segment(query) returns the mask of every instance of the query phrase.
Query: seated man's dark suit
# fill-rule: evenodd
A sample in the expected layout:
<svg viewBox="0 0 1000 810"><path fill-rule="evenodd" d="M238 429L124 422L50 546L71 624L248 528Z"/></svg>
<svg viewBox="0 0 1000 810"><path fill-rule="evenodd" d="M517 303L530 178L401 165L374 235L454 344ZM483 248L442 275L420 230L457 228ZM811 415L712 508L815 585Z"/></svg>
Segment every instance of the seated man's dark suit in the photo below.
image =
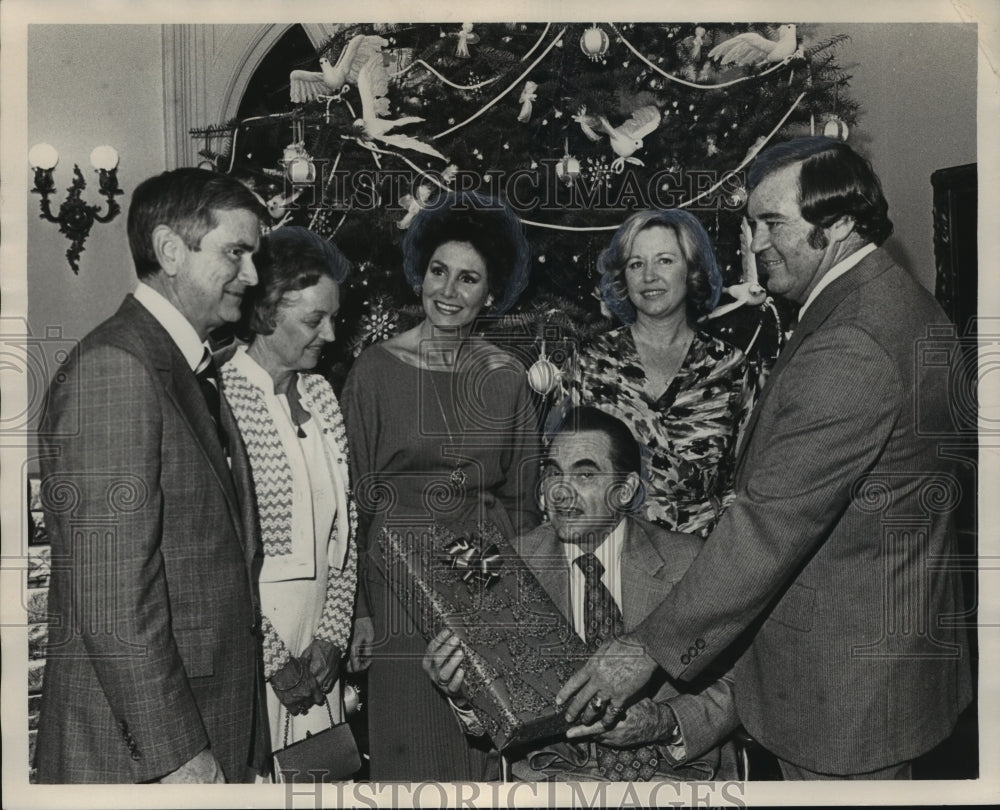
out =
<svg viewBox="0 0 1000 810"><path fill-rule="evenodd" d="M683 757L676 748L659 743L657 747L661 755L655 778L689 781L737 779L735 747L725 740L738 725L732 683L728 676L686 685L681 693L669 679L655 677L645 694L657 702L668 704L676 716L683 740ZM627 516L621 559L622 618L626 632L632 629L656 607L688 568L702 547L702 540L692 535L668 531L644 520ZM526 780L605 780L598 770L593 742L575 740L561 742L530 752L512 764L515 777ZM564 547L548 522L514 541L515 548L553 601L572 622L568 566Z"/></svg>

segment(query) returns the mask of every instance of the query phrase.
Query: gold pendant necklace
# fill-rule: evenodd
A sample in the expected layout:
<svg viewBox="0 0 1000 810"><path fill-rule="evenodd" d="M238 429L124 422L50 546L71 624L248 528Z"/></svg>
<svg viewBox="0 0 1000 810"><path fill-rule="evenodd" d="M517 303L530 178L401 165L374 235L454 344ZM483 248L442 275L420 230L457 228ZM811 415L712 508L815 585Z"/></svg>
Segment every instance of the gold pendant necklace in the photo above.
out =
<svg viewBox="0 0 1000 810"><path fill-rule="evenodd" d="M449 475L449 481L453 488L459 491L463 490L467 481L466 473L461 469L462 463L461 455L465 442L465 436L463 432L458 450L458 456L455 467ZM453 448L455 444L455 440L440 397L435 377L431 375L431 383L443 422ZM455 408L456 419L458 419L458 407ZM457 428L461 431L460 421ZM436 372L428 371L432 375Z"/></svg>

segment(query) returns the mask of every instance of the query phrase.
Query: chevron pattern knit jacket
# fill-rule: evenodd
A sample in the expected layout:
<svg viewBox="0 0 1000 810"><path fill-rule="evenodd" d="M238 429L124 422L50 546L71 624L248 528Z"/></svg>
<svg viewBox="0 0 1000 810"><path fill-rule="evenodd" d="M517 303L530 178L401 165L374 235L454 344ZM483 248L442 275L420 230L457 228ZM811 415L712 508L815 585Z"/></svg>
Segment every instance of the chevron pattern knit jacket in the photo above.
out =
<svg viewBox="0 0 1000 810"><path fill-rule="evenodd" d="M222 381L225 395L237 418L251 463L265 555L274 556L290 553L292 521L291 507L292 475L277 429L257 387L230 362L222 368ZM347 495L349 534L346 559L343 568L330 567L325 602L315 637L332 643L342 652L346 651L351 631L357 580L357 508L349 488ZM345 481L348 480L348 448L343 418L335 396L328 382L319 374L302 374L303 404L320 422L326 442L331 439L339 456L337 460ZM265 615L262 620L265 676L269 678L294 656ZM338 532L336 520L331 532Z"/></svg>

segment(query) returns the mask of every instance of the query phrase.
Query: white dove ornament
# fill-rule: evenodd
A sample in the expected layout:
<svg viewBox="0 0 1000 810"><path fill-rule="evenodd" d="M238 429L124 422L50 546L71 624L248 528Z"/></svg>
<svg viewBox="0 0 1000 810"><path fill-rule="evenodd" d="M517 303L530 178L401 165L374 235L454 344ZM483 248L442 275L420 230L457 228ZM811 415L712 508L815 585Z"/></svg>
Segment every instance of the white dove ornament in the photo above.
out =
<svg viewBox="0 0 1000 810"><path fill-rule="evenodd" d="M356 81L360 70L370 57L381 53L381 49L389 44L387 40L380 36L359 34L353 37L341 53L335 65L325 57L319 59L321 72L297 70L290 73L290 95L292 103L301 103L313 101L324 96L343 93L347 86Z"/></svg>
<svg viewBox="0 0 1000 810"><path fill-rule="evenodd" d="M269 233L283 226L292 217L292 211L287 210L304 191L304 187L297 189L289 197L279 192L266 201L257 190L252 182L242 181L255 197L261 205L265 207L270 217L273 221L264 225L263 229L264 233Z"/></svg>
<svg viewBox="0 0 1000 810"><path fill-rule="evenodd" d="M643 139L657 129L661 121L661 114L655 106L649 105L634 111L629 119L616 128L612 127L605 116L599 118L602 129L608 134L612 148L618 157L611 163L611 169L617 173L622 172L626 161L641 166L645 166L641 160L633 156L636 151L643 147Z"/></svg>
<svg viewBox="0 0 1000 810"><path fill-rule="evenodd" d="M599 140L600 136L597 130L601 130L609 136L611 147L617 156L612 162L610 168L617 173L622 173L625 161L644 167L642 160L633 156L636 151L643 147L643 139L656 130L661 122L661 114L655 105L647 105L634 111L629 119L616 128L612 127L606 116L592 116L587 114L586 107L581 107L573 120L580 124L581 129L588 138L593 141Z"/></svg>
<svg viewBox="0 0 1000 810"><path fill-rule="evenodd" d="M755 306L764 302L767 297L767 293L764 287L759 283L755 257L750 247L752 235L748 221L744 218L741 223L741 231L740 242L743 265L743 271L741 283L723 289L734 301L717 307L705 317L712 319L745 305L750 306Z"/></svg>
<svg viewBox="0 0 1000 810"><path fill-rule="evenodd" d="M295 202L305 192L305 187L299 187L293 191L290 195L286 195L280 192L266 201L265 205L269 215L273 219L278 221L274 228L281 226L291 217L293 213L291 209Z"/></svg>
<svg viewBox="0 0 1000 810"><path fill-rule="evenodd" d="M380 117L389 113L389 101L385 96L388 91L388 76L380 54L371 57L360 70L357 80L359 94L362 106L362 117L354 122L354 126L359 132L359 139L365 146L374 147L373 140L380 141L391 146L420 152L446 161L445 156L431 146L413 137L400 134L388 134L395 128L424 121L423 117L409 116L393 120Z"/></svg>
<svg viewBox="0 0 1000 810"><path fill-rule="evenodd" d="M753 66L769 63L780 62L793 56L796 52L796 27L793 23L779 26L777 40L770 40L756 33L748 32L735 36L713 47L709 54L709 58L719 60L721 65L734 64L748 66Z"/></svg>

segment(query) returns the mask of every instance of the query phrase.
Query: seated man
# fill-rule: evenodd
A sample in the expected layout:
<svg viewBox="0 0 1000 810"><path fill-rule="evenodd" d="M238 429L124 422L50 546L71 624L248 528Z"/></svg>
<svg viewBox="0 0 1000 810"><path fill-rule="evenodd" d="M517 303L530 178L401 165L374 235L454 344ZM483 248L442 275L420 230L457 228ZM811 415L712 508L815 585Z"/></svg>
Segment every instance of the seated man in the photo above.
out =
<svg viewBox="0 0 1000 810"><path fill-rule="evenodd" d="M552 438L543 467L541 488L547 522L513 542L517 551L580 636L592 649L611 633L623 633L640 622L681 577L700 549L701 541L692 535L670 532L628 514L639 488L640 452L628 428L616 418L589 406L571 410ZM661 673L638 699L621 712L606 711L602 722L568 729L566 739L511 757L514 777L525 780L602 780L619 781L736 779L735 748L725 741L738 724L729 677L680 687ZM446 629L431 640L424 658L424 670L451 699L469 734L482 732L462 693L462 650L456 637Z"/></svg>

